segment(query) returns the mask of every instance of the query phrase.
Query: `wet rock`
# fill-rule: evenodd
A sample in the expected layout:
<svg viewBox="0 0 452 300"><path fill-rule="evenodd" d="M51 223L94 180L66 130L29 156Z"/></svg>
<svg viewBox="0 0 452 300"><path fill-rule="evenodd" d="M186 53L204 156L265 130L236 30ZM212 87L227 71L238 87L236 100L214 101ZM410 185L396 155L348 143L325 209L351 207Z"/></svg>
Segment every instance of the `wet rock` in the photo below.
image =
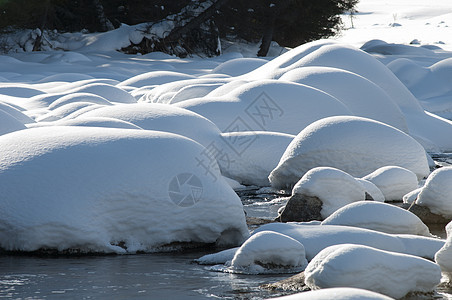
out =
<svg viewBox="0 0 452 300"><path fill-rule="evenodd" d="M323 203L318 197L301 194L293 194L289 199L284 209L280 213L276 220L282 222L306 222L314 220L323 220L321 213Z"/></svg>
<svg viewBox="0 0 452 300"><path fill-rule="evenodd" d="M283 280L273 283L262 285L262 288L273 290L287 291L296 292L300 292L309 291L310 289L306 286L305 281L305 277L304 272L302 272Z"/></svg>
<svg viewBox="0 0 452 300"><path fill-rule="evenodd" d="M428 207L424 206L417 205L417 204L404 203L400 206L405 209L406 209L414 214L419 217L422 221L424 223L427 225L432 224L447 224L450 220L447 219L440 215L432 213Z"/></svg>

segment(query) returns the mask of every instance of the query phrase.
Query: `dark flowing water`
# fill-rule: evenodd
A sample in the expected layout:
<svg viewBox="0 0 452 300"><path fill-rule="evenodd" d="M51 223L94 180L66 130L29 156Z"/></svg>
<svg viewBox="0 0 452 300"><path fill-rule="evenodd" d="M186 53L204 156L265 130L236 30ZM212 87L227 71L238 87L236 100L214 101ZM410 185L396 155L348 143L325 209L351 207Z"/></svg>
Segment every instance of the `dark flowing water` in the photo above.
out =
<svg viewBox="0 0 452 300"><path fill-rule="evenodd" d="M209 271L205 267L192 262L208 252L202 251L190 251L181 253L170 253L131 255L67 257L48 257L0 255L0 298L23 299L213 299L261 299L284 295L282 293L259 288L262 284L271 283L287 278L289 274L275 275L246 275L232 274ZM284 203L274 198L284 196L250 190L238 192L244 204L248 217L272 219L277 215L277 210ZM442 293L432 297L436 299L452 299L452 288L441 288L437 290ZM444 236L443 228L436 228L434 233Z"/></svg>

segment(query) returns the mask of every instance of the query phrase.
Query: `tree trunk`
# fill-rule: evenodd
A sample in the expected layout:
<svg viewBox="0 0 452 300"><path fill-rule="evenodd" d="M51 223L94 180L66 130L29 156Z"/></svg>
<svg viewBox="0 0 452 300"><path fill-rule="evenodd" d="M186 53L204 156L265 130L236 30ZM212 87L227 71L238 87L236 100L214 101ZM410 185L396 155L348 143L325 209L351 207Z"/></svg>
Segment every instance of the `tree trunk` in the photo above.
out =
<svg viewBox="0 0 452 300"><path fill-rule="evenodd" d="M102 4L99 0L92 0L93 2L93 4L96 10L98 20L101 27L101 31L107 31L112 30L115 28L114 27L110 21L106 16L104 10L104 8Z"/></svg>
<svg viewBox="0 0 452 300"><path fill-rule="evenodd" d="M34 42L32 51L40 51L41 49L42 43L42 39L46 25L47 21L49 6L50 5L49 1L46 1L45 8L41 25L39 29L40 30L40 34L37 37Z"/></svg>

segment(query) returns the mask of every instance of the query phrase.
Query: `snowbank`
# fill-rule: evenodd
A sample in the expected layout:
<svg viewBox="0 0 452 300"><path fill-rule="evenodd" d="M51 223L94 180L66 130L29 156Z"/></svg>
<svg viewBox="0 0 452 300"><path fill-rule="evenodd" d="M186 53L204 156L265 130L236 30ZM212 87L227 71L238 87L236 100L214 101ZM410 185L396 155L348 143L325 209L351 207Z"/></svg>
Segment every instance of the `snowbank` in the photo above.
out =
<svg viewBox="0 0 452 300"><path fill-rule="evenodd" d="M364 228L391 234L410 234L427 236L431 236L428 227L414 214L406 210L393 205L372 201L362 201L360 202L352 203L340 208L322 222L322 225L337 225L350 226Z"/></svg>
<svg viewBox="0 0 452 300"><path fill-rule="evenodd" d="M300 132L287 148L278 165L271 173L269 178L272 185L277 188L285 188L293 186L308 170L320 166L327 166L337 168L357 177L362 177L381 167L391 165L403 167L415 173L419 180L427 176L430 172L426 155L424 148L415 140L398 129L376 121L360 117L344 116L338 116L323 119L313 123Z"/></svg>
<svg viewBox="0 0 452 300"><path fill-rule="evenodd" d="M308 171L295 185L292 191L292 195L297 194L314 197L318 197L322 202L321 216L325 219L338 209L346 205L356 201L365 201L365 190L362 184L361 184L350 175L338 169L327 167L318 167Z"/></svg>
<svg viewBox="0 0 452 300"><path fill-rule="evenodd" d="M312 289L316 289L338 287L352 287L365 289L384 294L394 298L400 298L411 292L431 292L440 283L441 277L441 271L438 265L430 261L415 256L380 250L366 246L346 244L333 246L324 249L311 260L305 271L305 283Z"/></svg>
<svg viewBox="0 0 452 300"><path fill-rule="evenodd" d="M215 243L223 246L240 244L248 235L242 204L239 198L216 170L210 171L218 177L215 181L197 165L195 158L204 148L191 140L178 135L154 131L84 127L62 127L52 126L22 130L0 137L0 189L2 196L0 203L0 247L6 250L32 251L44 248L61 250L78 249L82 252L131 253L138 251L153 251L165 245L194 242Z"/></svg>
<svg viewBox="0 0 452 300"><path fill-rule="evenodd" d="M435 254L435 260L437 264L441 267L441 269L446 275L449 278L449 282L452 282L452 222L450 222L446 227L447 236L447 240L445 245Z"/></svg>
<svg viewBox="0 0 452 300"><path fill-rule="evenodd" d="M253 274L268 273L291 273L303 270L308 263L305 256L305 251L303 245L299 242L292 238L279 233L268 231L262 231L250 237L238 250L233 257L230 268L236 272Z"/></svg>
<svg viewBox="0 0 452 300"><path fill-rule="evenodd" d="M452 219L452 185L450 184L452 177L452 167L444 167L433 171L427 179L418 196L416 202L419 205L428 207L432 213L438 214L443 216L449 219Z"/></svg>
<svg viewBox="0 0 452 300"><path fill-rule="evenodd" d="M444 244L443 240L414 235L393 235L366 229L354 227L333 225L320 225L289 223L273 223L264 225L253 232L255 234L261 231L272 231L284 234L297 240L304 245L306 253L306 257L309 261L323 249L329 246L348 243L353 244L365 245L383 250L413 255L433 259L434 255Z"/></svg>
<svg viewBox="0 0 452 300"><path fill-rule="evenodd" d="M341 287L339 288L331 288L318 290L299 293L287 296L277 297L271 299L280 300L328 300L332 299L341 300L389 300L394 299L387 296L367 290L354 288L349 288Z"/></svg>
<svg viewBox="0 0 452 300"><path fill-rule="evenodd" d="M401 167L395 166L387 166L380 168L362 178L369 181L376 185L383 194L386 201L401 201L404 195L418 188L418 179L415 173L407 169Z"/></svg>

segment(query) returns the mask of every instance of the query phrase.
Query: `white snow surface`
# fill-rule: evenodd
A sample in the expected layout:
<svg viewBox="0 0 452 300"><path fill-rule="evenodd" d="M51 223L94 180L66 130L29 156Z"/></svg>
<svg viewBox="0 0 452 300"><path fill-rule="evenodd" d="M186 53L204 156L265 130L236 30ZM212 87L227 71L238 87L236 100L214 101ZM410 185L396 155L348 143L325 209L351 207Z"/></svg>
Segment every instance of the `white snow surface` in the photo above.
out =
<svg viewBox="0 0 452 300"><path fill-rule="evenodd" d="M292 70L284 74L280 79L308 85L321 90L335 97L347 106L353 115L369 118L382 122L397 128L405 132L409 132L404 116L399 107L385 91L371 81L357 74L342 69L327 67L301 67Z"/></svg>
<svg viewBox="0 0 452 300"><path fill-rule="evenodd" d="M126 55L115 50L140 41L144 37L143 24L132 26L123 24L119 29L104 33L82 33L46 34L47 44L43 52L30 52L38 31L28 30L2 38L3 46L11 51L6 55L0 55L0 139L12 140L11 136L27 137L43 132L55 132L55 140L47 136L42 136L42 143L33 143L24 137L15 143L15 147L2 148L1 168L27 175L14 179L17 194L38 191L53 200L52 191L70 190L86 177L90 190L78 189L77 193L104 193L112 180L144 184L145 178L137 178L137 173L124 180L121 171L112 171L122 162L121 158L131 157L142 150L126 147L149 135L163 135L167 132L180 134L200 143L204 148L192 141L186 142L194 151L179 151L173 158L151 163L161 165L160 172L188 166L214 182L213 186L223 185L223 175L233 178L227 182L239 188L238 182L262 186L268 184L267 174L279 163L291 162L279 170L289 173L279 177L281 187L292 186L310 169L321 166L336 167L360 178L381 167L400 166L414 172L418 180L430 174L420 149L432 152L452 151L452 121L444 119L452 116L451 68L452 30L450 0L437 0L433 2L400 0L388 2L361 0L351 28L350 17L344 14L343 21L350 26L339 37L312 42L287 51L272 43L270 53L279 57L255 58L258 45L222 43L225 47L221 56L208 59L193 57L182 59L161 53L141 55ZM83 153L75 153L75 146L62 149L58 157L63 162L55 175L52 164L57 158L37 161L40 153L51 153L61 139L58 131L96 137L99 132L120 132L121 145L114 162L102 171L104 176L90 177L81 171L73 174L66 171L65 166L84 167L102 153L85 158ZM385 123L401 130L395 134L394 129L365 131L356 126L346 135L335 129L324 135L309 131L316 139L302 138L308 142L284 150L291 139L320 119L339 115L364 117ZM449 185L446 173L424 185L419 202L449 215ZM31 227L40 215L33 214L34 205L21 198L7 202L21 207L20 214L15 213L14 218L2 211L0 215L1 224L14 223L17 217L32 216L20 226ZM124 251L112 244L122 241L108 239L106 233L92 244L100 243L105 251ZM172 26L172 22L162 22L153 26L147 36L161 36ZM369 182L357 179L374 198L382 201L381 191ZM78 212L92 213L76 198L64 198L68 207L76 207ZM197 231L197 236L209 235L217 220L213 218L212 225L207 222ZM80 238L77 230L66 233L63 248ZM235 155L236 165L229 165L220 159L220 154ZM148 188L165 192L159 180L145 182ZM21 235L20 227L8 227L8 239ZM420 249L418 238L404 238L404 244ZM63 218L54 209L44 211L49 220ZM108 216L110 209L99 204L92 212ZM132 217L137 206L123 206L119 208ZM250 147L237 148L223 141L232 139ZM206 169L199 159L207 153L212 156ZM165 102L166 107L149 106L138 102ZM94 150L100 142L89 142L80 147ZM222 145L217 153L206 152L212 144ZM19 156L27 158L22 163L14 165L10 160ZM311 155L300 155L308 144L314 150ZM241 142L253 136L260 137L248 145ZM138 124L140 113L148 114L145 122ZM139 233L128 233L123 227L125 236L135 239ZM143 162L153 159L144 155L135 155ZM58 178L39 186L36 182ZM142 246L129 246L128 251L132 252ZM294 161L280 160L290 154ZM382 164L374 164L377 158L384 158ZM295 161L299 161L306 169L299 169ZM326 164L329 158L340 165ZM136 169L144 172L142 162ZM101 163L92 162L92 169ZM115 188L127 188L118 183ZM25 147L28 152L17 153ZM288 153L295 148L299 153ZM301 141L298 135L293 143ZM149 152L158 151L150 146ZM14 187L4 187L11 192ZM365 171L355 173L351 169Z"/></svg>
<svg viewBox="0 0 452 300"><path fill-rule="evenodd" d="M304 269L308 263L306 259L304 246L298 241L288 236L278 233L270 231L262 231L248 238L237 251L232 259L230 269L236 272L255 274L280 272L285 273L289 272L292 273L297 270L300 271Z"/></svg>
<svg viewBox="0 0 452 300"><path fill-rule="evenodd" d="M66 127L49 126L18 131L0 137L0 188L2 195L0 203L0 246L7 250L33 251L43 248L62 250L78 249L82 252L131 253L138 251L153 251L167 244L183 242L195 242L227 244L240 244L248 235L243 209L239 198L217 172L218 180L214 181L199 168L194 157L203 151L203 147L194 141L175 134L153 131L70 126Z"/></svg>
<svg viewBox="0 0 452 300"><path fill-rule="evenodd" d="M253 232L255 234L261 231L272 231L284 234L297 240L305 246L306 258L310 261L323 249L332 245L345 244L349 243L363 245L389 251L413 255L422 257L432 259L437 251L445 244L444 240L422 236L401 234L402 235L389 234L362 228L346 226L332 225L322 225L290 223L274 223L264 225Z"/></svg>
<svg viewBox="0 0 452 300"><path fill-rule="evenodd" d="M452 167L444 167L438 169L434 171L430 174L421 190L418 195L416 202L419 205L428 207L432 213L438 214L444 216L445 218L452 219L452 185L450 184L452 179Z"/></svg>
<svg viewBox="0 0 452 300"><path fill-rule="evenodd" d="M376 185L383 194L386 201L398 201L402 200L403 196L408 193L418 188L418 179L415 173L405 168L397 166L387 166L380 168L362 178L371 182Z"/></svg>
<svg viewBox="0 0 452 300"><path fill-rule="evenodd" d="M345 244L328 247L324 249L313 258L308 265L305 271L305 282L310 289L315 289L339 287L352 287L364 289L387 295L394 298L400 298L411 292L431 292L441 282L441 270L438 265L428 260L415 256L381 250L366 246L360 245Z"/></svg>
<svg viewBox="0 0 452 300"><path fill-rule="evenodd" d="M391 234L408 234L428 236L428 237L432 236L428 228L417 216L410 212L394 205L373 201L361 201L346 205L336 211L322 222L322 225L335 225L350 226L364 228Z"/></svg>
<svg viewBox="0 0 452 300"><path fill-rule="evenodd" d="M385 201L385 198L383 194L379 188L376 185L369 181L361 178L354 178L363 185L366 192L367 193L372 197L374 201L383 202Z"/></svg>
<svg viewBox="0 0 452 300"><path fill-rule="evenodd" d="M447 239L446 243L435 255L435 259L436 263L440 266L442 271L445 273L449 280L449 282L452 282L452 222L451 222L446 225Z"/></svg>
<svg viewBox="0 0 452 300"><path fill-rule="evenodd" d="M387 296L374 292L362 289L342 287L336 288L329 288L318 290L304 292L291 295L273 298L270 299L285 300L328 300L332 299L343 300L389 300L394 299Z"/></svg>
<svg viewBox="0 0 452 300"><path fill-rule="evenodd" d="M0 109L0 135L6 134L7 133L16 131L28 128L21 122L8 113Z"/></svg>
<svg viewBox="0 0 452 300"><path fill-rule="evenodd" d="M151 103L133 103L135 104L107 106L82 114L80 117L104 117L113 118L128 122L147 130L157 130L175 133L191 138L206 147L215 141L219 137L220 133L219 129L210 121L204 117L188 110L165 104Z"/></svg>
<svg viewBox="0 0 452 300"><path fill-rule="evenodd" d="M176 106L188 109L204 116L213 122L223 131L231 131L230 127L238 127L240 131L259 131L263 130L291 134L297 134L304 128L314 121L330 116L345 115L351 115L350 111L342 102L330 95L317 89L301 84L276 80L255 80L248 83L244 83L223 96L213 97L207 96L175 103Z"/></svg>
<svg viewBox="0 0 452 300"><path fill-rule="evenodd" d="M293 135L275 132L263 131L243 131L239 132L222 132L220 137L207 146L207 150L211 150L211 154L215 156L223 174L243 184L261 186L271 186L268 178L269 174L277 165L283 153L295 136Z"/></svg>
<svg viewBox="0 0 452 300"><path fill-rule="evenodd" d="M301 131L289 145L276 168L272 171L269 178L273 187L284 188L292 187L306 172L315 167L326 166L337 168L346 172L355 177L362 177L381 167L393 165L403 167L415 173L419 179L427 176L430 172L426 155L424 148L414 139L400 130L380 122L365 118L348 116L339 116L322 119L311 124ZM372 153L371 159L368 154Z"/></svg>
<svg viewBox="0 0 452 300"><path fill-rule="evenodd" d="M303 176L295 185L292 190L292 195L299 194L314 197L318 197L322 202L321 216L325 219L338 209L348 204L358 201L365 201L365 187L349 174L336 168L326 167L317 167L306 172Z"/></svg>

